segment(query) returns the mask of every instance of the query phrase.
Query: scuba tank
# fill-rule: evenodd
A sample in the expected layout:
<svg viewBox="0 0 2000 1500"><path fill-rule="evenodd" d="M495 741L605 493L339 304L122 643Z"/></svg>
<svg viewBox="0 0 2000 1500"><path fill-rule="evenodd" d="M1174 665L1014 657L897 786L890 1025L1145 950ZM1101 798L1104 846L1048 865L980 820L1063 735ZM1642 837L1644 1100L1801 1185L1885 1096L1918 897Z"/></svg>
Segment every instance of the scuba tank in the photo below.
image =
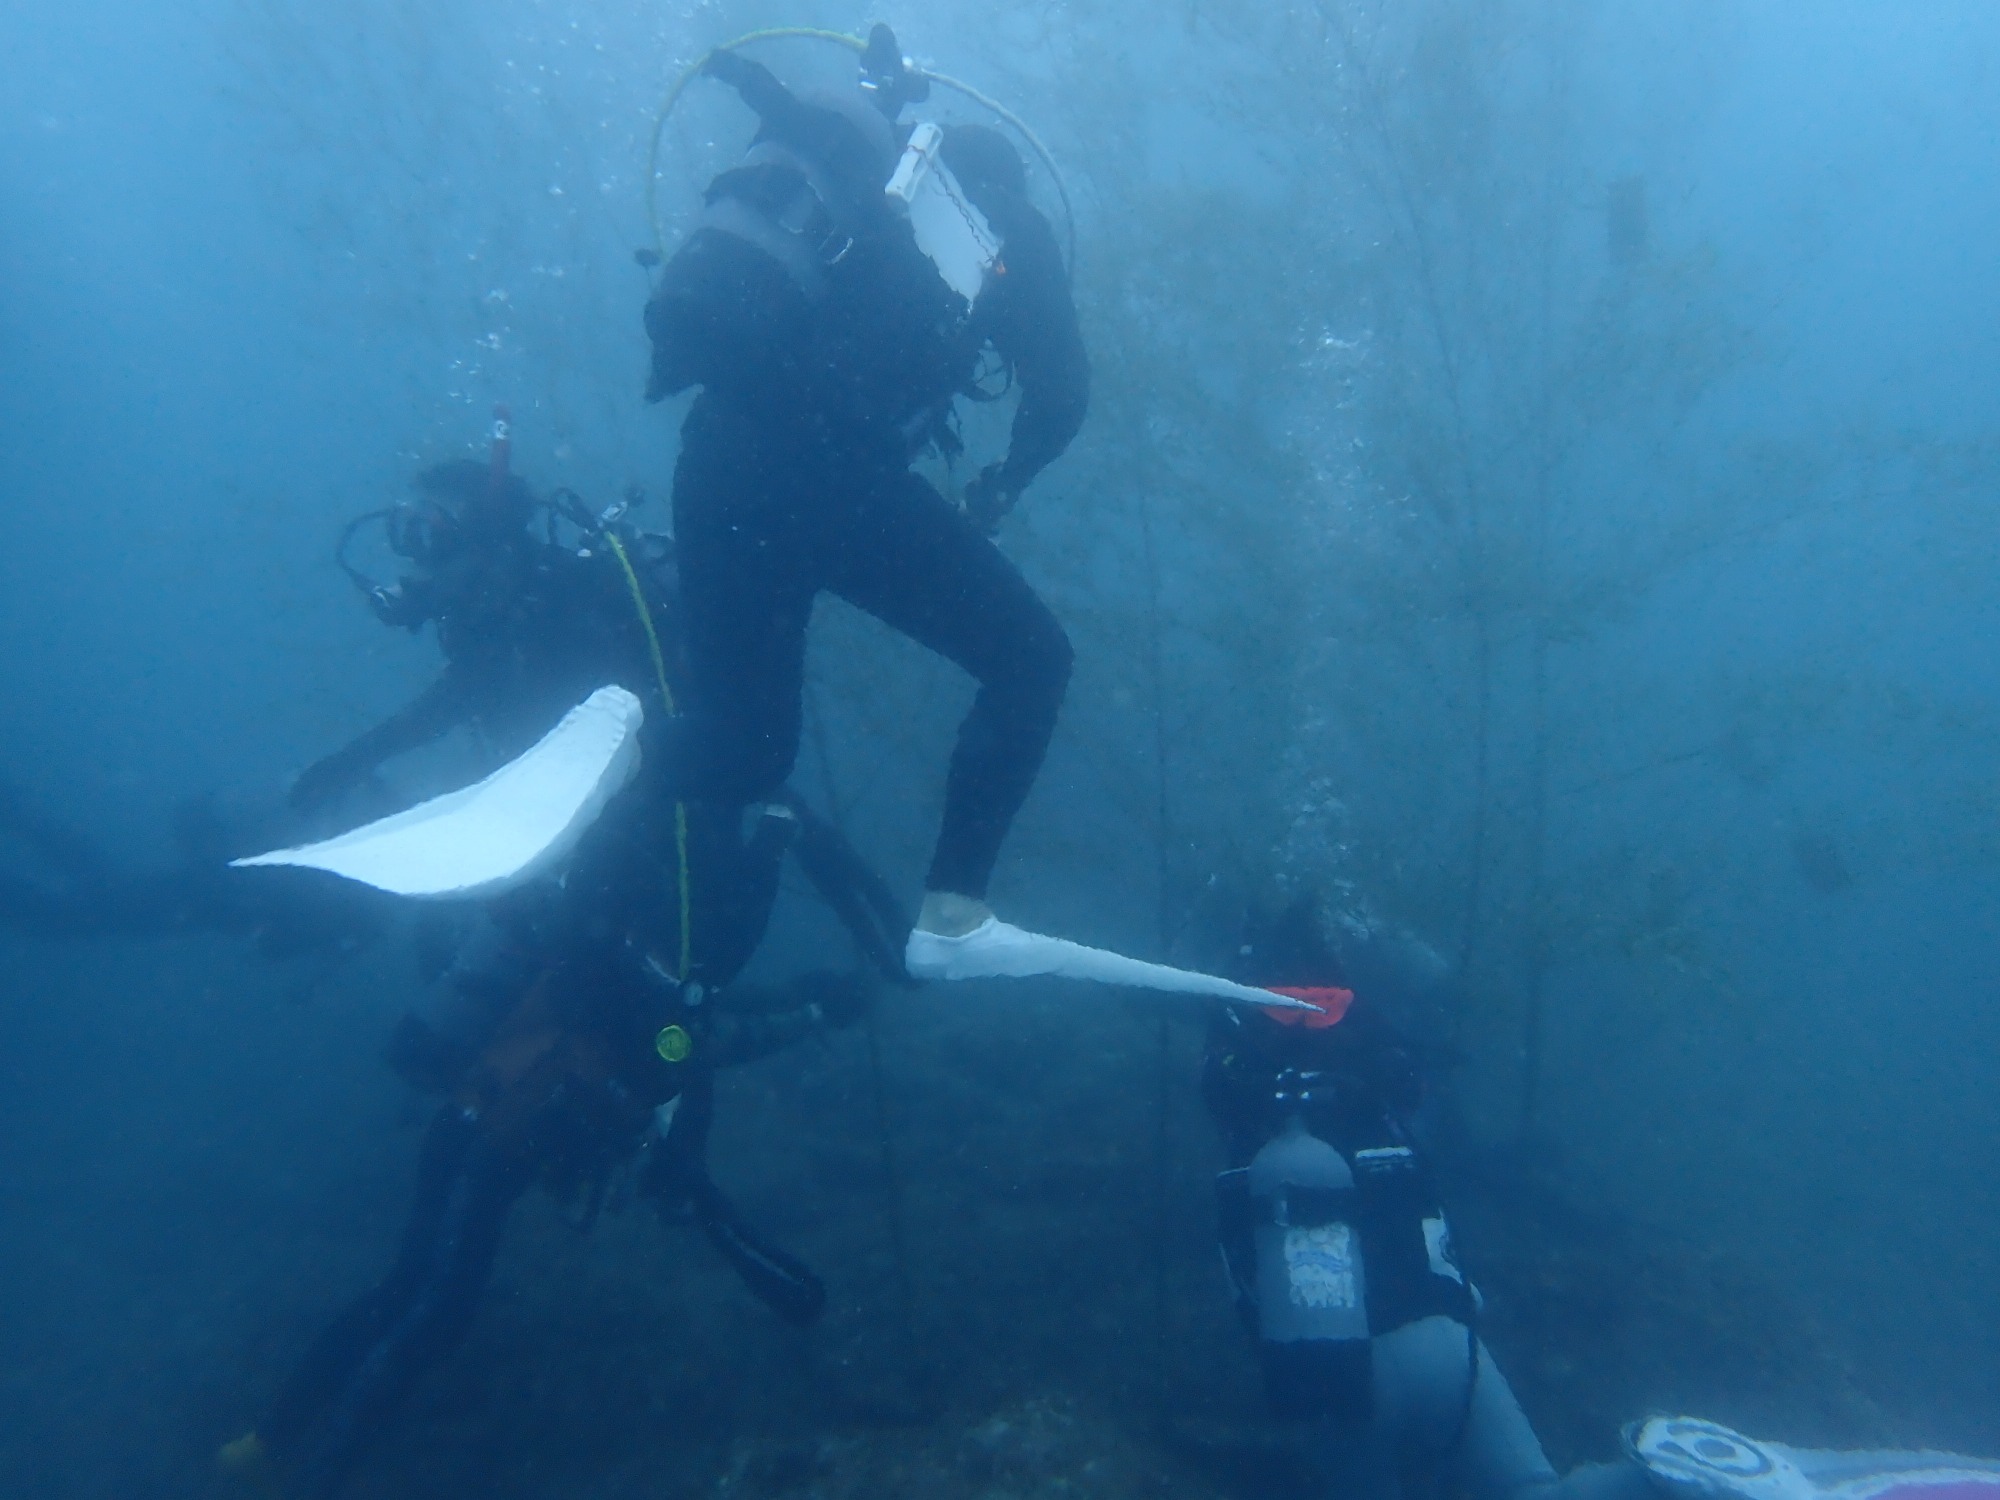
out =
<svg viewBox="0 0 2000 1500"><path fill-rule="evenodd" d="M1309 1132L1296 1112L1281 1132L1262 1147L1247 1168L1245 1185L1253 1217L1254 1287L1262 1368L1272 1409L1282 1417L1309 1418L1336 1412L1358 1416L1368 1409L1370 1373L1370 1336L1355 1177L1341 1152Z"/></svg>

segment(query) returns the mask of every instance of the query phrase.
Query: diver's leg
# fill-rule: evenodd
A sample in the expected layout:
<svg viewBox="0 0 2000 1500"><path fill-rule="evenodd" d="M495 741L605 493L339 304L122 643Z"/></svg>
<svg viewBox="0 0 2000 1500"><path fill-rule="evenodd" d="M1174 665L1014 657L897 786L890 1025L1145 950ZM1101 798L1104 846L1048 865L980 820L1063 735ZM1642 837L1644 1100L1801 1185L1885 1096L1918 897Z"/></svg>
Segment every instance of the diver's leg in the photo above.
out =
<svg viewBox="0 0 2000 1500"><path fill-rule="evenodd" d="M796 476L748 427L712 406L698 401L686 424L674 482L674 507L689 689L683 725L674 742L678 788L685 797L738 808L775 792L791 771L800 740L805 643L815 589L795 513Z"/></svg>
<svg viewBox="0 0 2000 1500"><path fill-rule="evenodd" d="M434 1211L434 1221L399 1276L407 1276L415 1285L399 1285L395 1306L381 1308L368 1330L373 1335L323 1405L323 1412L295 1451L277 1454L297 1493L308 1500L325 1500L338 1492L364 1446L398 1408L419 1377L463 1338L488 1280L507 1213L530 1179L525 1163L487 1138L476 1124L466 1123L472 1133Z"/></svg>
<svg viewBox="0 0 2000 1500"><path fill-rule="evenodd" d="M926 889L982 901L1004 837L1039 772L1067 685L1073 652L1058 622L1005 555L919 476L905 472L879 476L864 489L841 500L818 550L826 586L895 629L953 661L977 680L980 689L958 735L948 772L943 820Z"/></svg>
<svg viewBox="0 0 2000 1500"><path fill-rule="evenodd" d="M684 803L690 876L689 905L695 975L711 987L731 983L760 944L777 901L784 854L796 835L799 821L787 802L770 803L753 819L746 839L741 808L704 799Z"/></svg>
<svg viewBox="0 0 2000 1500"><path fill-rule="evenodd" d="M706 1165L706 1145L713 1116L713 1073L705 1068L692 1071L664 1137L655 1143L640 1190L653 1200L663 1220L687 1212L752 1293L787 1322L801 1327L816 1320L826 1304L825 1286L809 1268L753 1231L711 1179Z"/></svg>
<svg viewBox="0 0 2000 1500"><path fill-rule="evenodd" d="M1630 1464L1588 1465L1558 1478L1510 1387L1485 1346L1457 1321L1436 1315L1399 1328L1374 1340L1373 1377L1377 1419L1405 1460L1442 1466L1455 1489L1475 1500L1648 1500L1651 1490L1640 1468Z"/></svg>
<svg viewBox="0 0 2000 1500"><path fill-rule="evenodd" d="M460 1172L475 1128L455 1106L448 1106L431 1121L420 1155L416 1188L394 1266L382 1282L351 1304L314 1340L258 1424L257 1433L275 1452L284 1453L299 1442L371 1351L418 1294L435 1254L435 1243L444 1215L452 1181Z"/></svg>
<svg viewBox="0 0 2000 1500"><path fill-rule="evenodd" d="M1462 1489L1474 1500L1525 1500L1529 1497L1547 1497L1565 1489L1583 1470L1559 1481L1511 1387L1482 1341L1476 1343L1477 1367L1463 1432L1451 1461Z"/></svg>
<svg viewBox="0 0 2000 1500"><path fill-rule="evenodd" d="M824 1284L808 1267L752 1229L709 1176L704 1163L690 1183L690 1200L698 1226L751 1292L786 1323L801 1327L814 1323L823 1312L827 1296Z"/></svg>

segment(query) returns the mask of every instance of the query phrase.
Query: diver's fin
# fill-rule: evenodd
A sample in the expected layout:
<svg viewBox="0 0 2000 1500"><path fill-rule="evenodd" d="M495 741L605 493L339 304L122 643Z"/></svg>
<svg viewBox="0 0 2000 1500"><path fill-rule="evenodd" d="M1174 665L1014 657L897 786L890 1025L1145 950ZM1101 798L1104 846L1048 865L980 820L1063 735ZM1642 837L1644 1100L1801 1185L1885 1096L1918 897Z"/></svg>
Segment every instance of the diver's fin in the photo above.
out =
<svg viewBox="0 0 2000 1500"><path fill-rule="evenodd" d="M699 1225L712 1244L737 1273L749 1291L787 1323L799 1328L815 1322L824 1310L827 1298L825 1285L806 1265L753 1232L709 1177L701 1170L691 1184L690 1199Z"/></svg>
<svg viewBox="0 0 2000 1500"><path fill-rule="evenodd" d="M908 970L916 978L950 980L1001 977L1055 976L1171 992L1207 995L1277 1008L1318 1009L1310 1004L1214 976L1130 958L1120 954L1017 928L992 916L961 936L948 936L919 929L911 932L904 955Z"/></svg>
<svg viewBox="0 0 2000 1500"><path fill-rule="evenodd" d="M325 841L234 860L232 866L300 866L324 870L399 895L431 899L475 899L499 894L542 874L559 862L637 771L643 710L637 697L619 686L606 686L593 693L534 746L480 782Z"/></svg>
<svg viewBox="0 0 2000 1500"><path fill-rule="evenodd" d="M1719 1424L1686 1416L1655 1416L1627 1427L1623 1443L1628 1456L1644 1469L1656 1488L1676 1500L1849 1500L1857 1495L1892 1500L2000 1500L2000 1462L1940 1452L1806 1450L1752 1439Z"/></svg>

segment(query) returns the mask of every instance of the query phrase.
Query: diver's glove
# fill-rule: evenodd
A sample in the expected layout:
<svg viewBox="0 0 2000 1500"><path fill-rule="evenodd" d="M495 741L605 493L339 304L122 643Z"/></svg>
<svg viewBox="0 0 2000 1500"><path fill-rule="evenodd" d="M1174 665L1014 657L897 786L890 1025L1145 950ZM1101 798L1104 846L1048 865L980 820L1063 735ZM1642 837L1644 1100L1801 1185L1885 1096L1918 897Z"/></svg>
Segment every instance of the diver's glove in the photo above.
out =
<svg viewBox="0 0 2000 1500"><path fill-rule="evenodd" d="M702 64L702 72L730 86L766 125L786 135L788 125L795 124L801 111L800 103L767 67L727 48L717 48Z"/></svg>
<svg viewBox="0 0 2000 1500"><path fill-rule="evenodd" d="M731 86L740 88L745 78L750 75L753 65L740 54L727 48L717 48L702 62L701 71Z"/></svg>
<svg viewBox="0 0 2000 1500"><path fill-rule="evenodd" d="M966 515L983 534L991 536L1019 501L1020 495L1018 487L1011 486L1005 477L1005 463L994 463L986 466L965 488L963 502Z"/></svg>

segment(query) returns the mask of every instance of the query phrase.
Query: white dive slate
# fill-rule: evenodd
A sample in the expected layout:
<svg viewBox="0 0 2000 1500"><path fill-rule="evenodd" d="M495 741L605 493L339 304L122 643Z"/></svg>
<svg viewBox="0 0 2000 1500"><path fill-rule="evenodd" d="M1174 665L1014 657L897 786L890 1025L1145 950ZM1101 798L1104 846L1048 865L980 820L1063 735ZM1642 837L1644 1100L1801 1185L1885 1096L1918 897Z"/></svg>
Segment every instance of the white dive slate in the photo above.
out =
<svg viewBox="0 0 2000 1500"><path fill-rule="evenodd" d="M978 927L961 937L947 937L918 930L911 933L906 949L906 967L914 978L927 979L1052 976L1181 993L1202 994L1274 1007L1316 1010L1311 1004L1213 976L1149 962L1022 929L989 917Z"/></svg>
<svg viewBox="0 0 2000 1500"><path fill-rule="evenodd" d="M623 688L608 685L595 691L531 748L479 782L319 843L233 860L233 866L297 866L324 870L394 894L424 899L472 899L496 895L540 875L561 860L637 770L643 709L638 699Z"/></svg>

